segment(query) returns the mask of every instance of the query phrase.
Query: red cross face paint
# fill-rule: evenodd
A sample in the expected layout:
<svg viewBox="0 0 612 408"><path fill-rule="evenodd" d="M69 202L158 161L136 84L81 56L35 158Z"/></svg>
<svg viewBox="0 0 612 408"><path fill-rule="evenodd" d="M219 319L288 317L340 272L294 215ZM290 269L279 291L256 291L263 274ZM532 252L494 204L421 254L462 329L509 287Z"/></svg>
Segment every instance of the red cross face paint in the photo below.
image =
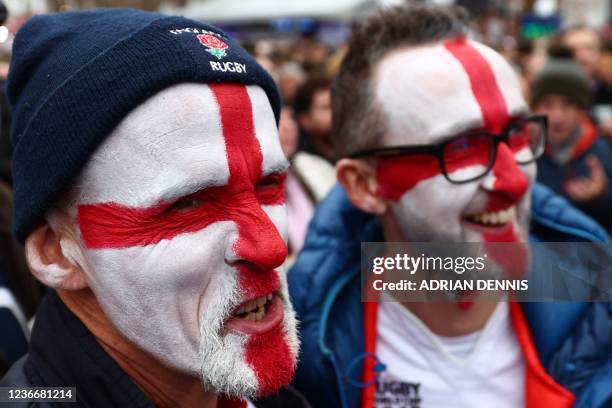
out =
<svg viewBox="0 0 612 408"><path fill-rule="evenodd" d="M292 379L298 348L294 312L289 301L283 264L286 256L286 213L283 196L283 180L288 164L282 152L272 110L264 92L260 87L232 84L180 84L160 92L133 110L95 152L76 185L74 215L78 223L81 240L78 248L69 248L85 271L90 285L106 314L126 337L168 365L201 377L206 388L227 394L252 397L273 392Z"/></svg>
<svg viewBox="0 0 612 408"><path fill-rule="evenodd" d="M518 81L512 69L499 54L481 44L460 38L443 43L399 50L389 55L379 64L375 89L376 96L387 117L387 136L383 143L387 146L433 144L464 131L480 129L499 134L511 120L526 113L527 106L522 96ZM515 160L529 154L528 145L511 147L501 142L492 170L483 178L463 184L453 184L445 178L434 156L399 156L379 159L377 170L379 193L390 200L393 213L406 239L413 241L504 242L526 242L528 217L530 209L530 191L535 175L535 164L518 165ZM468 154L451 152L448 171L460 179L467 179L481 172L486 165L485 156L475 144Z"/></svg>

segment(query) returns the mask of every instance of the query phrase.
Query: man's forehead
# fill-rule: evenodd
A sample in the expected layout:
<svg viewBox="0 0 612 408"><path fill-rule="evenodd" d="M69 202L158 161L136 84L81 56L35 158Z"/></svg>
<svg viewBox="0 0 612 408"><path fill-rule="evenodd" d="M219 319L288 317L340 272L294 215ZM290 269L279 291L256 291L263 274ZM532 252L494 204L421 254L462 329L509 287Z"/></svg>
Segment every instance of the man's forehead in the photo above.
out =
<svg viewBox="0 0 612 408"><path fill-rule="evenodd" d="M416 47L399 49L386 56L379 65L376 73L375 94L386 115L388 140L384 144L430 144L444 137L472 128L484 127L491 115L504 115L511 117L526 111L526 106L517 77L510 65L496 52L481 44L471 41L460 41L449 47L447 42ZM491 74L487 80L486 71ZM484 94L477 88L484 89Z"/></svg>
<svg viewBox="0 0 612 408"><path fill-rule="evenodd" d="M230 175L227 157L227 149L219 103L211 87L205 84L188 83L173 86L160 92L137 107L124 119L91 157L78 182L82 195L81 203L112 202L136 206L147 206L197 191L206 187L227 185ZM265 93L259 86L248 86L245 92L236 92L236 98L224 98L226 111L250 109L246 116L252 116L256 138L261 148L263 161L261 170L263 174L276 171L285 165L285 159L280 146L274 115ZM254 137L245 133L245 137Z"/></svg>

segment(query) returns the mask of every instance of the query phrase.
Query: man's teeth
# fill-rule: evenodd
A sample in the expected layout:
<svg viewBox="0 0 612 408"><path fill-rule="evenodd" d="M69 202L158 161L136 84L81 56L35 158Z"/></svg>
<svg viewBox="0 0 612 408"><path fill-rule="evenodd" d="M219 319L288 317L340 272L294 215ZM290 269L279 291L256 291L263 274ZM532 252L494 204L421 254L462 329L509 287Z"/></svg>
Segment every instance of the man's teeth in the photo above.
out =
<svg viewBox="0 0 612 408"><path fill-rule="evenodd" d="M269 294L250 301L246 303L237 310L234 314L237 317L245 320L254 321L261 321L264 317L266 313L266 304L271 300L273 296L272 294Z"/></svg>
<svg viewBox="0 0 612 408"><path fill-rule="evenodd" d="M477 223L494 225L507 223L511 221L515 218L516 212L516 208L517 207L513 206L503 210L495 212L487 212L468 217L468 219Z"/></svg>

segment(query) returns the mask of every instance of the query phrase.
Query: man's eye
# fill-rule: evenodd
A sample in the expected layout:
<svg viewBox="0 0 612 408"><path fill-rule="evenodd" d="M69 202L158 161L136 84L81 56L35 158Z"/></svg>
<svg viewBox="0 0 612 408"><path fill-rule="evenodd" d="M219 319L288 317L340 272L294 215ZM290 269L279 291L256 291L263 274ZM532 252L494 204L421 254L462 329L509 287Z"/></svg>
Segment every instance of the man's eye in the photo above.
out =
<svg viewBox="0 0 612 408"><path fill-rule="evenodd" d="M256 185L256 189L261 190L259 189L263 189L280 186L281 182L281 177L277 176L271 176L263 179L259 181Z"/></svg>
<svg viewBox="0 0 612 408"><path fill-rule="evenodd" d="M259 202L263 205L276 205L284 203L284 181L286 177L286 173L281 173L268 176L260 180L255 187L255 192Z"/></svg>
<svg viewBox="0 0 612 408"><path fill-rule="evenodd" d="M168 207L167 212L187 212L194 209L199 207L202 203L200 199L196 197L186 197L176 201L175 203Z"/></svg>

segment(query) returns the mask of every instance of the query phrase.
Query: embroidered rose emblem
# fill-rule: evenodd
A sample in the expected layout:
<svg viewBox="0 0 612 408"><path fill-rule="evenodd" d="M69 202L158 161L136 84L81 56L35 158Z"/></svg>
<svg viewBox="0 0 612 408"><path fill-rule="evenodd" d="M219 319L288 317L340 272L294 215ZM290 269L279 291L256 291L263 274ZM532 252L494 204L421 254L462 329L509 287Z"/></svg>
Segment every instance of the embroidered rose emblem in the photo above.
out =
<svg viewBox="0 0 612 408"><path fill-rule="evenodd" d="M229 47L226 43L215 36L208 34L201 34L197 36L197 37L200 42L203 46L207 47L206 51L214 55L217 59L221 59L227 55L225 50Z"/></svg>

